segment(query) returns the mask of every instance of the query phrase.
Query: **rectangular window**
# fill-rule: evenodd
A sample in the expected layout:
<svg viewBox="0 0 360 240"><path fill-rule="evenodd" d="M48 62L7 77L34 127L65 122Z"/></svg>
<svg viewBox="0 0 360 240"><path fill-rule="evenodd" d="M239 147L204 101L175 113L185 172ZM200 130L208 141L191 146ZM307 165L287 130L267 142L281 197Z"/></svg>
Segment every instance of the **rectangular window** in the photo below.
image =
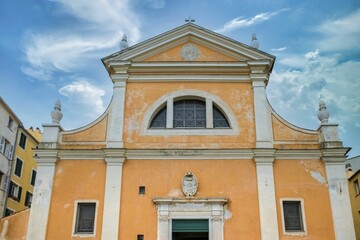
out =
<svg viewBox="0 0 360 240"><path fill-rule="evenodd" d="M19 146L23 149L25 150L26 148L26 144L27 136L26 138L25 134L21 133L19 142Z"/></svg>
<svg viewBox="0 0 360 240"><path fill-rule="evenodd" d="M13 152L13 147L10 143L6 138L2 136L0 142L0 153L1 153L6 157L11 160L12 160Z"/></svg>
<svg viewBox="0 0 360 240"><path fill-rule="evenodd" d="M360 194L360 188L358 180L355 180L354 182L355 194L358 195Z"/></svg>
<svg viewBox="0 0 360 240"><path fill-rule="evenodd" d="M4 174L1 170L0 172L0 189L3 189L3 184Z"/></svg>
<svg viewBox="0 0 360 240"><path fill-rule="evenodd" d="M95 221L96 211L96 203L94 202L78 202L77 205L76 214L75 229L74 233L77 234L94 234Z"/></svg>
<svg viewBox="0 0 360 240"><path fill-rule="evenodd" d="M37 173L33 168L32 172L30 184L33 186L35 186L36 174Z"/></svg>
<svg viewBox="0 0 360 240"><path fill-rule="evenodd" d="M27 191L26 193L25 202L25 206L29 207L30 209L32 201L32 195L33 197L32 193L31 193Z"/></svg>
<svg viewBox="0 0 360 240"><path fill-rule="evenodd" d="M18 185L11 181L10 183L9 192L8 196L13 199L19 202L21 198L22 191L22 187Z"/></svg>
<svg viewBox="0 0 360 240"><path fill-rule="evenodd" d="M16 161L14 174L19 177L21 177L22 171L23 161L18 158L17 157Z"/></svg>
<svg viewBox="0 0 360 240"><path fill-rule="evenodd" d="M10 116L8 120L8 125L7 125L10 130L12 130L14 121L13 120Z"/></svg>
<svg viewBox="0 0 360 240"><path fill-rule="evenodd" d="M283 216L283 220L285 232L303 232L305 231L304 227L302 211L302 202L298 200L284 200L282 203Z"/></svg>

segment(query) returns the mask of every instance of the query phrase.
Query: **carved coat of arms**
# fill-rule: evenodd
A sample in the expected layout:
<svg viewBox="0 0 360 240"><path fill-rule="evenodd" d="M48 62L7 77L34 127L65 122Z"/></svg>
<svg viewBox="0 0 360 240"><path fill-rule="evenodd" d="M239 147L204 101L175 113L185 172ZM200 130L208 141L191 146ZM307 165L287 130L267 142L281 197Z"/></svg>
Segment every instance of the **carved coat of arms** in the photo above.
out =
<svg viewBox="0 0 360 240"><path fill-rule="evenodd" d="M197 178L193 173L189 172L185 174L182 180L182 190L186 197L191 197L195 195L197 191L198 186L198 182Z"/></svg>

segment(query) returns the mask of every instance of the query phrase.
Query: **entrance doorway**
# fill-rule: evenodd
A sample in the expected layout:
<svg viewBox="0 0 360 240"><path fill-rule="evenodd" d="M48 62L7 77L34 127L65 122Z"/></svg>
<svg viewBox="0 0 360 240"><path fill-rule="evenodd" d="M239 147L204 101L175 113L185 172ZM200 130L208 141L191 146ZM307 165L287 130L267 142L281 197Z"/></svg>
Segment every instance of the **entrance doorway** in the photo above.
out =
<svg viewBox="0 0 360 240"><path fill-rule="evenodd" d="M172 222L172 240L209 240L209 220L207 219L173 219Z"/></svg>

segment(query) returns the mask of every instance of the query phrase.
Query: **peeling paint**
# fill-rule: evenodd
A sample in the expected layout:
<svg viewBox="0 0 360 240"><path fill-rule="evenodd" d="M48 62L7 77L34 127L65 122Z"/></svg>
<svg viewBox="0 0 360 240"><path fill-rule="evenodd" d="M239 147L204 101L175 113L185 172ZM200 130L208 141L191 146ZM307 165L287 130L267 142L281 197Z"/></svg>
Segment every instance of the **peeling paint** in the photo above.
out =
<svg viewBox="0 0 360 240"><path fill-rule="evenodd" d="M68 203L69 204L65 204L64 207L65 209L70 207L72 205Z"/></svg>
<svg viewBox="0 0 360 240"><path fill-rule="evenodd" d="M0 235L0 240L6 240L6 237L8 230L9 221L7 220L6 219L3 225L3 228Z"/></svg>
<svg viewBox="0 0 360 240"><path fill-rule="evenodd" d="M317 181L322 184L326 183L328 181L325 179L326 178L322 176L321 173L320 173L316 171L310 171L311 176Z"/></svg>
<svg viewBox="0 0 360 240"><path fill-rule="evenodd" d="M227 220L231 218L232 216L232 212L228 210L225 210L224 215L224 219Z"/></svg>
<svg viewBox="0 0 360 240"><path fill-rule="evenodd" d="M168 194L169 197L178 197L182 195L182 191L179 189L172 189Z"/></svg>
<svg viewBox="0 0 360 240"><path fill-rule="evenodd" d="M56 174L58 175L62 174L63 170L63 169L59 167L57 170Z"/></svg>

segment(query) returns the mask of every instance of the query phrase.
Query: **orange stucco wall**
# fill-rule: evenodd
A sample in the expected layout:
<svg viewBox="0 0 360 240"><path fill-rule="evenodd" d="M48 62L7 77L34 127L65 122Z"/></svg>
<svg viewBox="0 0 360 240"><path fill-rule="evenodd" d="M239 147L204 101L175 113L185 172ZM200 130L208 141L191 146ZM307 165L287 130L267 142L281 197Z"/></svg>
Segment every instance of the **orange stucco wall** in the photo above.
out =
<svg viewBox="0 0 360 240"><path fill-rule="evenodd" d="M25 239L30 210L26 209L13 215L0 219L0 236L4 236L6 238L0 238L5 240L16 240Z"/></svg>
<svg viewBox="0 0 360 240"><path fill-rule="evenodd" d="M326 175L324 165L320 160L276 160L274 163L274 174L275 188L277 204L280 239L307 239L330 240L335 239L329 196L327 187ZM280 199L283 198L303 198L307 232L307 236L290 236L283 233Z"/></svg>
<svg viewBox="0 0 360 240"><path fill-rule="evenodd" d="M260 239L260 231L256 173L256 169L253 160L139 160L127 160L123 167L123 177L122 188L119 239L135 239L137 234L144 234L145 239L157 239L157 209L152 200L156 197L183 197L181 190L181 179L185 173L191 171L197 176L199 185L197 197L224 197L230 200L227 206L228 212L227 214L232 216L225 221L225 239ZM139 195L138 190L139 186L146 186L146 195Z"/></svg>
<svg viewBox="0 0 360 240"><path fill-rule="evenodd" d="M237 61L237 59L231 57L223 54L217 51L215 51L206 47L190 41L185 43L184 43L172 48L157 54L146 59L143 61L184 61L180 54L181 49L187 44L191 44L196 46L199 50L199 57L195 60L200 61Z"/></svg>
<svg viewBox="0 0 360 240"><path fill-rule="evenodd" d="M65 160L59 162L56 167L54 184L52 196L53 201L51 203L47 235L47 239L57 240L70 239L76 239L78 238L71 238L73 224L74 208L75 200L95 200L99 201L96 226L96 234L95 238L87 238L81 237L80 239L101 239L101 227L102 219L105 179L106 165L104 161L100 161L94 160L90 161L84 160L79 161Z"/></svg>
<svg viewBox="0 0 360 240"><path fill-rule="evenodd" d="M124 131L124 138L125 148L173 148L177 149L182 148L254 148L255 138L254 116L253 105L253 93L251 83L191 83L153 83L149 84L143 83L128 83L126 89ZM151 136L141 135L141 129L145 113L148 109L156 100L170 92L174 92L181 89L200 90L211 93L217 96L227 103L231 110L236 116L240 134L236 135L214 136L215 135L205 136L193 136L189 135L179 136Z"/></svg>

